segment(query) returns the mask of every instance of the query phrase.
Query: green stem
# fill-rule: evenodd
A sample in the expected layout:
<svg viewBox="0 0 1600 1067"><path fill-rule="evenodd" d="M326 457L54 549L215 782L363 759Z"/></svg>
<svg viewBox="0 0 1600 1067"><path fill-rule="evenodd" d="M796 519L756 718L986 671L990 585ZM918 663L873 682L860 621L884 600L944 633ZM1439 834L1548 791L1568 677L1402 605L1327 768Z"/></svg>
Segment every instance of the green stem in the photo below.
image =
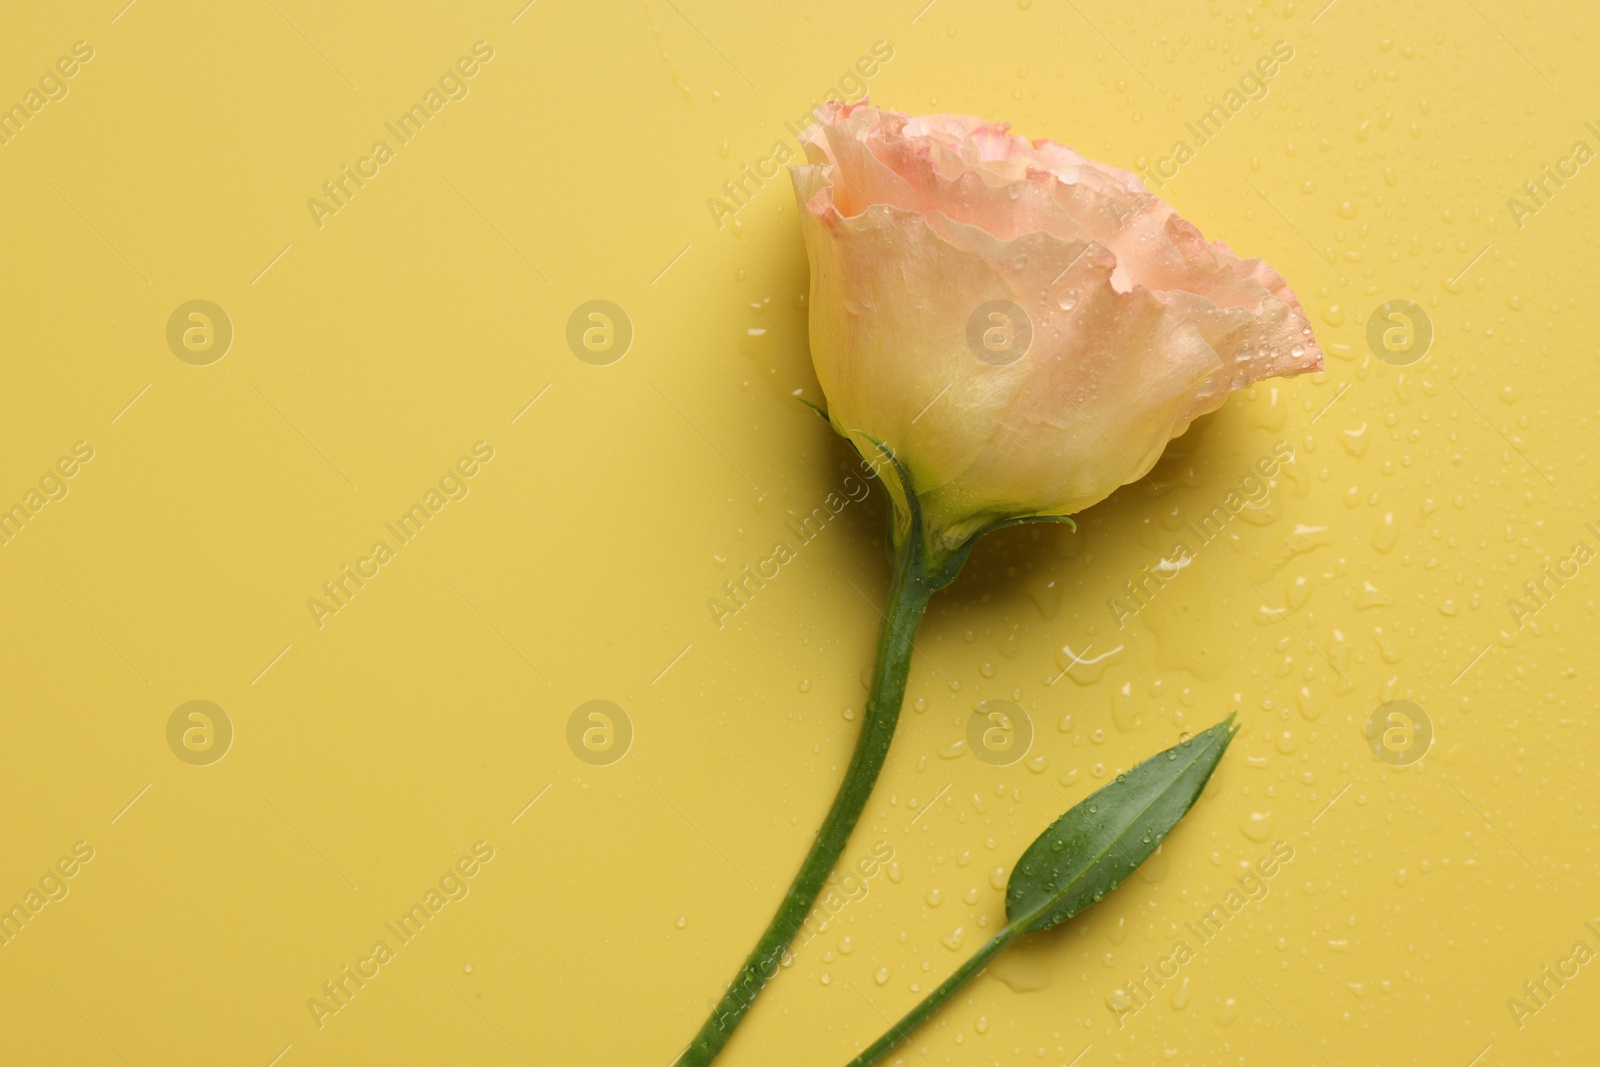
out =
<svg viewBox="0 0 1600 1067"><path fill-rule="evenodd" d="M930 574L920 533L914 529L898 538L890 594L878 643L873 677L860 732L846 775L806 857L767 928L728 989L678 1063L678 1067L707 1067L723 1049L763 986L775 975L786 951L810 913L825 882L844 849L870 795L887 755L904 697L915 635L932 593L950 579Z"/></svg>
<svg viewBox="0 0 1600 1067"><path fill-rule="evenodd" d="M932 1015L959 989L978 974L1023 931L1029 916L1024 919L1008 924L948 978L863 1052L850 1062L846 1067L871 1067L903 1041L908 1040L911 1034Z"/></svg>

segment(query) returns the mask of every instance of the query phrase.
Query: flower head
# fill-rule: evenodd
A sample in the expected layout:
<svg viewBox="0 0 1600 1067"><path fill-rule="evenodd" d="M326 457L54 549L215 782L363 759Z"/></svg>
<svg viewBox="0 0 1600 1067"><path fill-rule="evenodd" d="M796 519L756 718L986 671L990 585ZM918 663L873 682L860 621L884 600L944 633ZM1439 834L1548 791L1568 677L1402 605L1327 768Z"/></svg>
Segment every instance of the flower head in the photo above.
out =
<svg viewBox="0 0 1600 1067"><path fill-rule="evenodd" d="M826 105L804 136L807 164L791 167L811 265L810 346L833 426L868 457L891 451L910 484L887 479L902 525L916 504L932 549L949 553L994 523L1074 514L1147 473L1169 441L1236 390L1269 377L1322 369L1322 356L1301 305L1276 270L1206 239L1130 173L1090 160L1055 142L1012 135L1006 125L954 114L912 117L863 103Z"/></svg>

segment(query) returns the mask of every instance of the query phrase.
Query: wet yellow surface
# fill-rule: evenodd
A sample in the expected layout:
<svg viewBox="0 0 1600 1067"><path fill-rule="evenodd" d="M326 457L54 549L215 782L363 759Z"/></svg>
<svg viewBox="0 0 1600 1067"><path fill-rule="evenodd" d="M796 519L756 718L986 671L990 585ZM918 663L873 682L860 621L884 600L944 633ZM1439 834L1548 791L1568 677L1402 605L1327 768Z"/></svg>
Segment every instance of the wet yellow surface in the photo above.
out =
<svg viewBox="0 0 1600 1067"><path fill-rule="evenodd" d="M724 1063L843 1064L997 929L1009 865L1052 819L1118 771L1238 709L1243 729L1207 794L1158 855L1104 904L1005 957L898 1055L905 1064L1583 1064L1600 1058L1600 916L1594 838L1595 287L1600 137L1593 10L1573 3L984 4L531 3L331 7L290 0L223 5L114 0L12 11L1 49L0 172L6 223L0 401L0 594L6 605L0 968L5 1063L257 1064L670 1064L770 914L833 790L853 738L887 575L878 495L851 498L852 456L791 394L816 399L805 348L806 261L783 163L801 117L831 89L904 110L978 112L1137 171L1211 237L1280 268L1303 298L1328 356L1326 373L1252 388L1175 442L1152 474L1081 517L1080 531L1016 529L989 539L928 614L896 748L847 857L875 871L825 898L829 921L766 991ZM1003 699L1026 712L1027 751L974 759L966 728L978 704ZM783 543L778 576L731 604L724 587ZM835 491L848 503L802 533L795 527Z"/></svg>

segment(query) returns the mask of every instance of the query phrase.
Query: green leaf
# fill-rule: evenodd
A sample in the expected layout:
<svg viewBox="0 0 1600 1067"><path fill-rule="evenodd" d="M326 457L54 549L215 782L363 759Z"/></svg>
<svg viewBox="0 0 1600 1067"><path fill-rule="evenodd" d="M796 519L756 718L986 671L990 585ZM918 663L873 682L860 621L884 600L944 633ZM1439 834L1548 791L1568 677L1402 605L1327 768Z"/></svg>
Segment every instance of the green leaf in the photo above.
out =
<svg viewBox="0 0 1600 1067"><path fill-rule="evenodd" d="M1141 763L1075 806L1048 828L1022 855L1009 881L1006 900L1007 920L1022 924L1024 933L1047 929L1065 921L1103 898L1143 862L1194 804L1236 732L1233 717Z"/></svg>

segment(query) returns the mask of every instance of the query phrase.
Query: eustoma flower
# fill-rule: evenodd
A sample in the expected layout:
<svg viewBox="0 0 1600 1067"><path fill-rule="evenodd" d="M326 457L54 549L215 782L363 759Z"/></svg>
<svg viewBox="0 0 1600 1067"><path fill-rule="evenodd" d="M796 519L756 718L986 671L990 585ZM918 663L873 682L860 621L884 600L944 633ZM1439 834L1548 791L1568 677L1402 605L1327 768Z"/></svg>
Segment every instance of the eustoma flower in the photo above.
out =
<svg viewBox="0 0 1600 1067"><path fill-rule="evenodd" d="M887 752L903 697L914 635L931 594L952 581L979 535L1007 524L1064 519L1147 474L1168 442L1236 391L1262 379L1322 369L1321 355L1302 307L1277 271L1206 239L1130 173L1089 160L1061 144L1012 135L1008 126L962 115L908 116L862 104L827 105L803 137L807 162L791 168L811 267L810 343L830 422L865 458L883 463L891 514L892 585L861 733L844 783L778 914L681 1062L709 1064L779 963L855 825Z"/></svg>

